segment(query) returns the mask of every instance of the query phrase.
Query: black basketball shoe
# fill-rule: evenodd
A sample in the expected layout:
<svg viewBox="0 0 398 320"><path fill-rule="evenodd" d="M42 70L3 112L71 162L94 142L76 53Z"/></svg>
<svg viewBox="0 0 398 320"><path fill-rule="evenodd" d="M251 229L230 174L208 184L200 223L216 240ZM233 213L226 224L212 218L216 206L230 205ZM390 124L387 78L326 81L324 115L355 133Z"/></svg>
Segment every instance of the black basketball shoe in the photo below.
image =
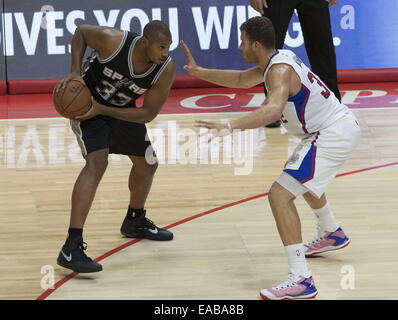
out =
<svg viewBox="0 0 398 320"><path fill-rule="evenodd" d="M133 219L131 213L127 213L120 230L122 235L131 238L144 238L152 240L163 241L168 241L173 239L173 233L167 230L159 228L150 220L145 217L146 213L146 210L142 210L142 213L137 215Z"/></svg>
<svg viewBox="0 0 398 320"><path fill-rule="evenodd" d="M95 262L83 252L87 249L87 245L82 238L78 238L72 242L67 241L60 251L57 261L57 264L65 268L67 268L79 273L89 273L102 271L102 265Z"/></svg>

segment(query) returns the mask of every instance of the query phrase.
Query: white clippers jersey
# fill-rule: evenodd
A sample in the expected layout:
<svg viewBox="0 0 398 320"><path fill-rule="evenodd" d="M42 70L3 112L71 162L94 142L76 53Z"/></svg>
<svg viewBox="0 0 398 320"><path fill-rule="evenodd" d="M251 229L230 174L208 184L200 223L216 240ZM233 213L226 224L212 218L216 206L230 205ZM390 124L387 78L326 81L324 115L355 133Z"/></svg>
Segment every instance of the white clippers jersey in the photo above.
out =
<svg viewBox="0 0 398 320"><path fill-rule="evenodd" d="M299 136L315 133L327 127L337 120L343 117L350 112L348 108L337 99L334 94L301 60L291 50L277 50L275 54L271 57L270 61L264 72L264 85L268 70L275 64L285 63L294 68L301 80L301 89L295 96L289 97L288 101L283 112L281 120L284 126L291 134Z"/></svg>

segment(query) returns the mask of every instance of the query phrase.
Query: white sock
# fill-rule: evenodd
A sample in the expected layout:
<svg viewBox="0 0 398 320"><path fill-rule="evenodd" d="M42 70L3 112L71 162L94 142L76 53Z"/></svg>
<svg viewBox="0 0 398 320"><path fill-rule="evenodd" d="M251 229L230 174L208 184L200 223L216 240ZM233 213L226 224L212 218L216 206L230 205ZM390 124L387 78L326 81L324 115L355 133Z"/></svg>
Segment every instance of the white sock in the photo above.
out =
<svg viewBox="0 0 398 320"><path fill-rule="evenodd" d="M295 276L303 276L307 278L311 275L310 271L308 269L305 257L305 248L302 242L297 244L289 245L284 247L285 249L286 254L288 258L289 269L289 273L291 273Z"/></svg>
<svg viewBox="0 0 398 320"><path fill-rule="evenodd" d="M320 227L320 231L319 229L320 234L318 235L322 236L324 231L334 232L339 226L334 217L333 213L330 208L327 202L326 205L323 207L319 209L313 209L313 211L317 219L317 221Z"/></svg>

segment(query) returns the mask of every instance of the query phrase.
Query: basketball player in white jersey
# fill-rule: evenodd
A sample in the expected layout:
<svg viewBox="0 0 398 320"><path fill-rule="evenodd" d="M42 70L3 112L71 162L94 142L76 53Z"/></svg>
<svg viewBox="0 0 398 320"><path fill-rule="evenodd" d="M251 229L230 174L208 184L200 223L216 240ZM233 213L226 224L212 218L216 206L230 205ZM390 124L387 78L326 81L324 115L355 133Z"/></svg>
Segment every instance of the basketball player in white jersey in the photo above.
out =
<svg viewBox="0 0 398 320"><path fill-rule="evenodd" d="M197 126L210 129L212 138L229 134L236 129L241 130L258 128L281 119L282 123L290 133L302 139L286 164L284 170L271 187L268 198L288 260L289 267L287 280L276 287L260 290L261 298L278 300L316 297L317 290L304 257L346 247L350 241L337 223L325 197L325 189L336 175L341 167L359 143L360 135L360 127L353 113L343 105L319 78L309 70L293 52L288 50L276 50L274 30L271 21L265 17L253 17L241 25L241 42L240 49L246 61L257 65L244 71L206 69L198 66L185 43L181 41L181 46L187 56L187 64L184 68L191 74L199 78L222 86L234 88L249 88L263 82L267 90L266 104L253 112L225 124L197 120ZM318 233L314 241L304 244L301 235L301 226L294 199L301 194L317 216Z"/></svg>

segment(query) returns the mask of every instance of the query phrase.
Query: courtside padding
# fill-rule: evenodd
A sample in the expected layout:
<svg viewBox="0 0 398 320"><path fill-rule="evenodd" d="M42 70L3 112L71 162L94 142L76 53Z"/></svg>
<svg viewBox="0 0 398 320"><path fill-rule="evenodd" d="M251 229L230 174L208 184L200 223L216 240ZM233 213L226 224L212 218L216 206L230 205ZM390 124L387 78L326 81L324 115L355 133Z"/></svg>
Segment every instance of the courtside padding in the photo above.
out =
<svg viewBox="0 0 398 320"><path fill-rule="evenodd" d="M381 68L379 69L367 69L345 70L338 70L338 83L344 83L383 82L398 81L398 68ZM55 85L60 79L25 79L23 80L18 80L0 81L0 94L22 94L45 93L51 93ZM217 87L217 85L198 79L188 74L184 75L177 75L173 85L173 89L202 88Z"/></svg>

